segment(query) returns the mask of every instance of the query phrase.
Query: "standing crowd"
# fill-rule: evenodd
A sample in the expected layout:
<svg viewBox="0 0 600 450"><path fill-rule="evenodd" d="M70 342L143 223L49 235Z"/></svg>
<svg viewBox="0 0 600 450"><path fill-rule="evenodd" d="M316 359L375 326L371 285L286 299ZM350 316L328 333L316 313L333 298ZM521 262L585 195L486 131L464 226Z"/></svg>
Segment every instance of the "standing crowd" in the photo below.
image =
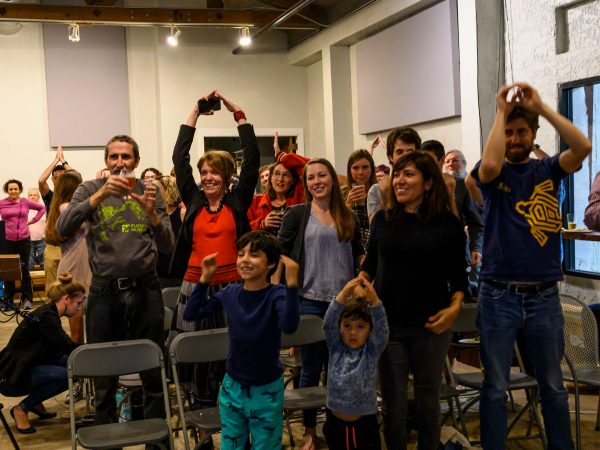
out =
<svg viewBox="0 0 600 450"><path fill-rule="evenodd" d="M181 377L202 405L220 404L223 449L281 448L284 383L279 354L282 333L294 333L303 314L323 317L324 342L301 346L300 388L327 384L326 421L323 430L330 449L381 449L376 385L382 398L383 435L387 449L406 449L409 375L413 376L418 449L437 450L440 439L440 388L453 325L465 300L477 301L484 380L480 409L483 449L505 449L506 429L506 393L516 334L524 336L526 354L538 384L549 449L572 449L568 403L560 369L563 352L563 321L556 284L561 279L559 190L562 179L579 169L592 144L573 124L547 106L530 84L503 85L496 97L496 117L480 161L467 174L465 158L458 149L446 152L441 141L424 141L413 128L400 128L349 155L346 174L339 176L327 158L308 159L280 149L277 134L274 141L274 163L260 168L260 154L254 130L241 106L215 90L195 104L178 133L173 154L174 174L167 176L150 167L137 179L130 176L142 161L137 143L130 136L115 136L105 145L104 168L94 180L85 181L66 163L61 149L38 183L45 205L19 197L24 188L19 180L10 180L3 185L8 197L0 202L0 214L6 225L6 252L21 255L23 307L30 307L29 256L34 247L28 227L46 215L44 263L51 302L35 310L36 326L24 320L0 355L0 394L29 396L11 410L18 432L33 433L27 413L50 418L42 402L66 389L66 356L83 341L81 303L87 295L87 343L146 338L164 347L162 287L182 286L173 326L178 332L229 327L230 348L226 363L199 365ZM202 106L220 100L236 122L244 156L239 173L230 152L208 150L196 164L201 183L196 183L190 153L198 120L206 120L217 111ZM96 378L95 383L95 423L117 422L115 378ZM546 118L569 148L549 158L532 158L539 116ZM142 372L144 418L165 417L159 371ZM316 450L317 410L304 410L302 450ZM390 166L374 166L373 151L384 146ZM213 448L211 435L204 433L197 448ZM69 317L71 337L62 332L59 317ZM596 207L585 222L600 223ZM46 369L53 374L44 385L39 374ZM254 195L259 179L265 193ZM14 296L14 286L7 282L7 295ZM52 174L54 193L46 184Z"/></svg>

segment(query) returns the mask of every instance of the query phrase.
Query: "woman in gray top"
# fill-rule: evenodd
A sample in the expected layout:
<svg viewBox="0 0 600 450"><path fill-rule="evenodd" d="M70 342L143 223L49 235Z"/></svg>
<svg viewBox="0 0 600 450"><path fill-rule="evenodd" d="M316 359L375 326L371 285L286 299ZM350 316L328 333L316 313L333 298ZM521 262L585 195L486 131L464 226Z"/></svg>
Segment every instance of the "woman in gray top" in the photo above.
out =
<svg viewBox="0 0 600 450"><path fill-rule="evenodd" d="M361 242L360 230L356 217L345 204L334 168L328 160L319 158L310 160L306 165L303 175L307 203L293 206L286 211L278 236L286 253L300 264L299 282L300 314L315 314L323 317L330 303L350 279L354 278L356 269L364 258L364 252ZM303 364L300 381L300 387L318 386L321 371L327 367L328 350L326 344L322 342L301 347L301 352ZM300 450L315 450L316 410L304 411L305 434Z"/></svg>

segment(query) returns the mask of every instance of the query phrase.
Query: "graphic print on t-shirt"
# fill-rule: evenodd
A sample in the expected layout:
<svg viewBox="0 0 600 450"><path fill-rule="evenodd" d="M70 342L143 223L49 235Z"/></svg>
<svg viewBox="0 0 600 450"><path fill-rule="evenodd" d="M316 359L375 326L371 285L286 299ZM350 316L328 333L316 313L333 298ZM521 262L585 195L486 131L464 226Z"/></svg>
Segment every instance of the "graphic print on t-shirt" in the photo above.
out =
<svg viewBox="0 0 600 450"><path fill-rule="evenodd" d="M530 226L530 232L542 248L547 243L548 239L547 233L556 233L560 230L562 223L559 210L557 197L553 194L554 190L554 184L552 180L548 179L543 182L535 186L534 190L528 201L520 201L516 203L515 208L518 213L524 216Z"/></svg>
<svg viewBox="0 0 600 450"><path fill-rule="evenodd" d="M127 199L119 208L114 206L101 204L99 210L100 215L102 219L99 225L103 229L100 233L100 238L104 241L108 241L108 230L119 231L122 233L143 233L147 231L148 226L145 222L145 213L138 203L131 199ZM140 222L138 223L131 223L131 214L126 214L129 209ZM129 221L124 217L129 215Z"/></svg>

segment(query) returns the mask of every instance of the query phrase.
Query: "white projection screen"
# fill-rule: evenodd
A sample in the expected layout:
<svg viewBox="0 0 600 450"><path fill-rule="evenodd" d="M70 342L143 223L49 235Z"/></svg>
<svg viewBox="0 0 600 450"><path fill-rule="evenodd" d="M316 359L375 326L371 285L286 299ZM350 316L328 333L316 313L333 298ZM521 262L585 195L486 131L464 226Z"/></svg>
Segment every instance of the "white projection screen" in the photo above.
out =
<svg viewBox="0 0 600 450"><path fill-rule="evenodd" d="M380 33L360 42L356 46L358 121L360 134L368 134L401 126L426 122L460 115L460 95L458 31L456 0L446 0L417 14Z"/></svg>
<svg viewBox="0 0 600 450"><path fill-rule="evenodd" d="M103 147L112 136L119 134L129 134L130 127L129 112L129 95L126 52L124 27L106 26L81 26L81 41L74 43L68 40L67 24L43 24L50 144L53 148L60 145L67 147Z"/></svg>

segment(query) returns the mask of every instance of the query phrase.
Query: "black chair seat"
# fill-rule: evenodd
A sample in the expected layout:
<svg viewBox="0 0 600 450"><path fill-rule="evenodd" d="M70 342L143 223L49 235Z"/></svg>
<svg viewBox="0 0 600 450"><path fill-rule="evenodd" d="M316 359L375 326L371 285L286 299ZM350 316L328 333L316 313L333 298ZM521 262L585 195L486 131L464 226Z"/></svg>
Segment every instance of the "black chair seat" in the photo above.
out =
<svg viewBox="0 0 600 450"><path fill-rule="evenodd" d="M142 444L149 442L159 442L168 439L169 431L164 419L157 419L159 418L102 425L78 429L77 439L81 446L88 448L105 449ZM139 440L135 439L139 436Z"/></svg>
<svg viewBox="0 0 600 450"><path fill-rule="evenodd" d="M454 373L454 377L457 384L465 386L472 389L481 390L483 387L483 372L472 372L470 373ZM537 387L537 382L533 377L521 372L510 372L510 381L508 390L517 390L533 388Z"/></svg>
<svg viewBox="0 0 600 450"><path fill-rule="evenodd" d="M195 427L199 428L208 432L213 433L220 431L221 427L219 408L214 407L212 408L208 408L186 411L185 414L186 424Z"/></svg>

